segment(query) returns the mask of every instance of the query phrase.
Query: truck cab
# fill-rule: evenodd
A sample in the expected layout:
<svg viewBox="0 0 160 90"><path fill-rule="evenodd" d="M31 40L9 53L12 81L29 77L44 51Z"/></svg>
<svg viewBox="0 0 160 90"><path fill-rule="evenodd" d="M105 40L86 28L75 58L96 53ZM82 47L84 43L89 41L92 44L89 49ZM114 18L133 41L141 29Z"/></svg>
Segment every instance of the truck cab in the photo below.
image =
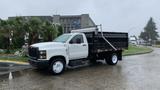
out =
<svg viewBox="0 0 160 90"><path fill-rule="evenodd" d="M40 68L48 67L49 65L49 68L52 72L54 74L58 74L64 70L66 68L62 68L69 64L69 60L73 60L87 58L88 56L88 43L85 35L83 34L85 33L67 33L69 34L64 34L55 39L53 42L47 42L34 44L29 47L29 63L34 66ZM56 70L52 70L55 69L57 67L58 69ZM57 61L58 61L58 63L54 62Z"/></svg>

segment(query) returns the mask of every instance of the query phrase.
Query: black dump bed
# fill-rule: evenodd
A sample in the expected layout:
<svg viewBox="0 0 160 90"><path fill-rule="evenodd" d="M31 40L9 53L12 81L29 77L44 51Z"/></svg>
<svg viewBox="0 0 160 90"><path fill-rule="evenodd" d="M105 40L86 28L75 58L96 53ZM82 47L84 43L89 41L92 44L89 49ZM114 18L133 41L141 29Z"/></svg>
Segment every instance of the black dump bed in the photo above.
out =
<svg viewBox="0 0 160 90"><path fill-rule="evenodd" d="M103 37L104 35L105 39L103 38L101 32L98 32L96 35L95 32L84 32L87 38L87 40L89 44L89 52L93 52L91 53L96 52L111 51L115 50L113 47L117 48L116 49L116 50L120 50L127 49L128 47L128 33L114 32L103 32ZM109 42L109 43L107 42L108 40Z"/></svg>

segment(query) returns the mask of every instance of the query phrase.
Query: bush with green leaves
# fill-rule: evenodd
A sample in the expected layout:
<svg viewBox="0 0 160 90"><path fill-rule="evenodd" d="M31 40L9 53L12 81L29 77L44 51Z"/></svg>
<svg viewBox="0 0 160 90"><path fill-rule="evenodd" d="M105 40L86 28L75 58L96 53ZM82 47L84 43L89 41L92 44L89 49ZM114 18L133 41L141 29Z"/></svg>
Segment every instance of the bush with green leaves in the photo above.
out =
<svg viewBox="0 0 160 90"><path fill-rule="evenodd" d="M51 23L53 22L41 20L40 18L35 17L27 18L27 19L23 17L17 17L15 18L14 18L6 20L1 20L0 18L0 49L7 49L7 50L9 54L9 50L12 49L21 48L25 43L25 36L27 33L29 34L28 39L28 43L29 45L40 42L44 42L51 41L56 37L62 34L63 33L63 29L62 26L55 24ZM42 38L39 38L40 37Z"/></svg>

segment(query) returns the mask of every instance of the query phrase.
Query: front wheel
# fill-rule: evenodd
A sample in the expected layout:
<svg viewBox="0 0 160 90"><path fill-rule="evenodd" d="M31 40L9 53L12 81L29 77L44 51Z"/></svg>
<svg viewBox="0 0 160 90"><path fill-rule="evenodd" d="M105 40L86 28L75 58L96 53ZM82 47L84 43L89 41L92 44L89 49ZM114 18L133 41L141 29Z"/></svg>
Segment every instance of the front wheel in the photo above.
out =
<svg viewBox="0 0 160 90"><path fill-rule="evenodd" d="M50 72L55 75L59 75L59 74L63 73L63 72L65 68L65 64L63 59L59 58L58 58L54 60L53 60L50 66Z"/></svg>
<svg viewBox="0 0 160 90"><path fill-rule="evenodd" d="M106 57L106 62L110 65L116 65L118 61L118 57L117 54L114 53L111 55L107 58Z"/></svg>

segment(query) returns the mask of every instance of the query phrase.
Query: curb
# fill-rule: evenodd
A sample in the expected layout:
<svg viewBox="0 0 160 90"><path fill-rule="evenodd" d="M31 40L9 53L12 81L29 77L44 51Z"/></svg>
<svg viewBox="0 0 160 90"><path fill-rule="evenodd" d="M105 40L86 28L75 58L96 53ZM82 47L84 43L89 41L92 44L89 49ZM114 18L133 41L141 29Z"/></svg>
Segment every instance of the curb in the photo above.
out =
<svg viewBox="0 0 160 90"><path fill-rule="evenodd" d="M8 60L0 60L0 62L7 63L11 63L24 65L29 65L29 63L25 62L14 61Z"/></svg>
<svg viewBox="0 0 160 90"><path fill-rule="evenodd" d="M150 53L154 51L153 49L152 50L145 52L143 52L131 54L122 55L124 56L127 56L138 55Z"/></svg>

